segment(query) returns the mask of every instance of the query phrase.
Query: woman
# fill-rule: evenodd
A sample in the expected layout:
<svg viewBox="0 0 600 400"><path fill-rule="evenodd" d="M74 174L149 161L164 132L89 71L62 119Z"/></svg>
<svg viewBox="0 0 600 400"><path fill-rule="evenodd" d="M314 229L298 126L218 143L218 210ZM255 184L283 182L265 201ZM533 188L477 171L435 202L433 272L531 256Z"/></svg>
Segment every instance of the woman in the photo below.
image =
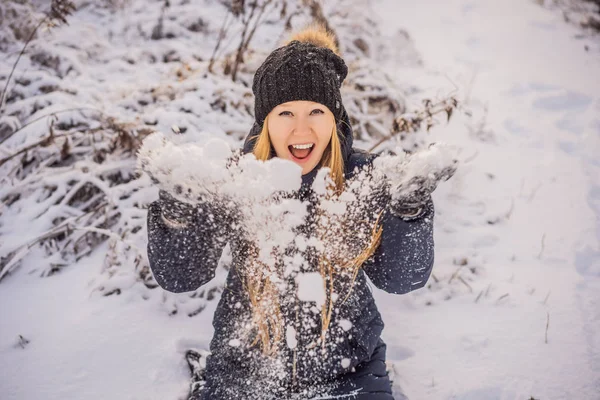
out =
<svg viewBox="0 0 600 400"><path fill-rule="evenodd" d="M302 188L294 195L309 204L307 221L297 230L299 236L329 238L321 250L297 243L274 257L277 277L266 273L266 265L257 259L253 242L231 227L240 214L218 201L192 206L178 201L165 192L150 206L148 214L148 254L152 271L160 287L173 292L192 291L211 280L225 243L230 243L233 259L226 286L212 321L215 329L205 370L206 384L199 395L199 399L280 399L339 398L392 400L393 396L385 365L386 346L380 337L384 325L366 280L367 275L375 286L390 293L402 294L425 286L433 265L433 206L430 195L438 179L400 196L385 188L376 192L371 201L358 204L341 224L331 219L324 220L319 198L311 186L321 167L329 168L335 195L342 193L351 178L369 171L375 156L352 149L352 132L340 93L340 87L347 74L347 67L338 53L334 37L321 28L308 28L293 37L289 43L273 51L256 72L253 84L255 99L255 123L244 145L244 152L253 154L262 161L275 157L291 160L302 167ZM303 298L300 278L312 272L321 274L325 293L323 299ZM357 234L366 224L369 235ZM334 226L344 227L331 233Z"/></svg>

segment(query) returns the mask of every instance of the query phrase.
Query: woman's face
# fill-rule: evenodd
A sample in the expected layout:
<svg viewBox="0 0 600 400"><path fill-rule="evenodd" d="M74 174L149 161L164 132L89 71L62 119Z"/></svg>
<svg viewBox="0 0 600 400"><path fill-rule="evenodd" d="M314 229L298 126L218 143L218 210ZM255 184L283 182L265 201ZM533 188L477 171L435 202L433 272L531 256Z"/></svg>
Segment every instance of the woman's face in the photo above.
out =
<svg viewBox="0 0 600 400"><path fill-rule="evenodd" d="M314 169L321 160L324 152L330 142L334 127L334 117L330 110L322 104L310 101L293 101L276 106L268 115L268 127L269 137L278 157L293 161L302 167L302 174L306 174Z"/></svg>

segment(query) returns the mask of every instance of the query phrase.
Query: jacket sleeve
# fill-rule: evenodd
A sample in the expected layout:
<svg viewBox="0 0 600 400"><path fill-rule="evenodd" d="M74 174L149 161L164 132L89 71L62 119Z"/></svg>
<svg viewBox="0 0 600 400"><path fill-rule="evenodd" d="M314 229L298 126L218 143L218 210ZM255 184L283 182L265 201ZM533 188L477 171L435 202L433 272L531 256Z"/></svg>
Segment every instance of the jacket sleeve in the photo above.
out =
<svg viewBox="0 0 600 400"><path fill-rule="evenodd" d="M147 250L150 268L157 283L165 290L176 293L194 291L214 277L216 268L227 239L224 233L227 228L211 211L209 207L200 208L194 221L188 225L178 227L167 222L162 215L161 204L157 201L149 206L147 219L148 231L148 243Z"/></svg>
<svg viewBox="0 0 600 400"><path fill-rule="evenodd" d="M382 226L383 230L380 244L374 255L366 262L363 268L368 276L375 286L389 293L402 294L424 287L432 271L434 260L434 250L433 227L434 209L431 197L422 215L418 218L407 221L395 215L389 210L384 211Z"/></svg>

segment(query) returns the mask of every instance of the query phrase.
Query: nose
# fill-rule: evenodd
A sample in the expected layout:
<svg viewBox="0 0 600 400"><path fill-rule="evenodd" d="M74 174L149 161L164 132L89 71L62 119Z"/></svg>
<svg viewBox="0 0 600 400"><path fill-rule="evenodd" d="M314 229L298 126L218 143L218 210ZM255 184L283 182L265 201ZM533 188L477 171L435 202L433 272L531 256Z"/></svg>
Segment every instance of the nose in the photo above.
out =
<svg viewBox="0 0 600 400"><path fill-rule="evenodd" d="M295 134L303 136L304 135L310 134L311 130L311 127L309 122L309 118L302 116L301 116L296 119L296 123L294 131Z"/></svg>

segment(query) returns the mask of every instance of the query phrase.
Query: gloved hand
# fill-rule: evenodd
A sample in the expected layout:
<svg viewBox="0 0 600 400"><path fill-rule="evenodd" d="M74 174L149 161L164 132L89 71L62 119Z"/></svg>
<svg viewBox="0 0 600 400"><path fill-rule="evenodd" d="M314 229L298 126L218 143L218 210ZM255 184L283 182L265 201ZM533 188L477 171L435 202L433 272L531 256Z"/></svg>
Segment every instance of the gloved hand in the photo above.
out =
<svg viewBox="0 0 600 400"><path fill-rule="evenodd" d="M164 190L159 190L159 203L163 218L168 225L176 227L185 227L192 221L194 216L197 212L197 207L175 199L171 194Z"/></svg>
<svg viewBox="0 0 600 400"><path fill-rule="evenodd" d="M440 181L446 181L452 177L456 171L458 163L456 159L447 156L441 157L443 148L433 144L427 150L415 157L414 155L409 156L402 164L399 176L391 182L390 189L391 200L390 207L394 214L408 220L419 218L425 211L430 201L432 192L436 189Z"/></svg>

